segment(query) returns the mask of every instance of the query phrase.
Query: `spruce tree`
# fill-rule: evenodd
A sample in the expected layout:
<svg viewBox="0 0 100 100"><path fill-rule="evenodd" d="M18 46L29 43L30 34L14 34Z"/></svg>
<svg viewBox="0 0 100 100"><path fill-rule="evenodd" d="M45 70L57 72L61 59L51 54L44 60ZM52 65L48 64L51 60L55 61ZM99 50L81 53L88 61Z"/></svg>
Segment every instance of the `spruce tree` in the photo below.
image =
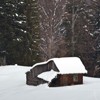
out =
<svg viewBox="0 0 100 100"><path fill-rule="evenodd" d="M0 1L0 23L1 21L0 28L0 48L3 50L7 51L7 64L14 64L16 63L22 65L32 65L37 62L39 57L38 48L38 43L39 39L38 34L38 14L37 8L36 1L32 0L3 0L5 1Z"/></svg>
<svg viewBox="0 0 100 100"><path fill-rule="evenodd" d="M31 56L27 57L28 58L26 59L31 61L31 63L35 63L40 61L39 52L39 48L38 47L40 38L39 35L39 16L38 9L37 0L27 0L25 1L26 5L26 13L25 11L26 19L26 27L27 31L26 29L27 33L26 32L27 36L26 38L27 38L28 51L26 55L26 56L30 55Z"/></svg>

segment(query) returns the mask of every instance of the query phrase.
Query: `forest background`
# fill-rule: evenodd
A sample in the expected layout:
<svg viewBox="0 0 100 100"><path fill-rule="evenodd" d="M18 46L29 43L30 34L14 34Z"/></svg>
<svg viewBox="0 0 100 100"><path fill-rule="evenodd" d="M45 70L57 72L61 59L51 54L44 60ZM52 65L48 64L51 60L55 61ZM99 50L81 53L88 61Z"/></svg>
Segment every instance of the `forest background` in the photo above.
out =
<svg viewBox="0 0 100 100"><path fill-rule="evenodd" d="M86 67L89 76L100 77L100 1L98 0L0 0L0 63L2 62L2 58L7 65L17 64L26 66L30 66L38 62L47 60L51 58L58 57L80 57Z"/></svg>

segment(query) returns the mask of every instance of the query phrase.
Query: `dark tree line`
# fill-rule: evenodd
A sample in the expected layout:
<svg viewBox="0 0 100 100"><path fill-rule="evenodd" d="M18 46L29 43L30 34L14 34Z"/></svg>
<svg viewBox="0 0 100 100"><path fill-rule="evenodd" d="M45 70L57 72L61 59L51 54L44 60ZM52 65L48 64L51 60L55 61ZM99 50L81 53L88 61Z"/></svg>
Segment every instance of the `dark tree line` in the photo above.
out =
<svg viewBox="0 0 100 100"><path fill-rule="evenodd" d="M38 13L37 15L38 10L37 5L35 0L2 0L4 1L0 1L0 51L5 51L6 53L6 58L7 64L16 64L14 63L25 65L31 65L37 62L36 60L38 56L36 55L39 55L37 49L38 51L38 40L39 42L38 35Z"/></svg>

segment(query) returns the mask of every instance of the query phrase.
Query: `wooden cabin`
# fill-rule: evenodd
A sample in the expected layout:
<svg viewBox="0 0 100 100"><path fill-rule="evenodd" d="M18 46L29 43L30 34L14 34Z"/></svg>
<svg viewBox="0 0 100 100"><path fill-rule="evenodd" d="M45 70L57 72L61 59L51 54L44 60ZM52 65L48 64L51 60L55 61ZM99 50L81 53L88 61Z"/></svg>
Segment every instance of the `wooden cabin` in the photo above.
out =
<svg viewBox="0 0 100 100"><path fill-rule="evenodd" d="M47 72L51 70L52 69L55 71L59 71L52 60L47 62L38 63L34 65L33 66L33 67L30 71L26 72L26 84L28 85L32 85L36 86L41 84L48 83L48 81L44 80L43 79L38 77L38 75L44 72Z"/></svg>
<svg viewBox="0 0 100 100"><path fill-rule="evenodd" d="M63 58L57 58L49 59L48 61L40 63L35 64L32 69L28 72L26 74L26 83L29 85L37 85L41 84L48 83L49 86L51 87L64 86L78 84L83 84L83 74L86 73L87 73L87 72L83 64L80 59L81 58L73 57L65 57ZM51 70L53 70L53 73L51 73ZM50 73L49 75L47 74ZM56 75L55 73L56 71Z"/></svg>

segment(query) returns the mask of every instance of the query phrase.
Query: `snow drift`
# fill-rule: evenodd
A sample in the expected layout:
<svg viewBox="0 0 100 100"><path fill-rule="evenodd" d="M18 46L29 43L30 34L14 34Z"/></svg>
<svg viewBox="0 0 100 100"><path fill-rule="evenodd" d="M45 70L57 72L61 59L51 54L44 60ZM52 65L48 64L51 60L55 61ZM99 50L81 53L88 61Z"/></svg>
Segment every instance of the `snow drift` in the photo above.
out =
<svg viewBox="0 0 100 100"><path fill-rule="evenodd" d="M92 78L84 77L84 84L82 85L66 86L62 87L50 88L46 84L35 87L34 86L30 86L26 85L26 80L25 71L26 73L29 69L30 71L30 67L26 67L14 65L15 66L1 66L0 69L0 100L100 100L100 94L99 96L100 90L100 79L96 78Z"/></svg>

